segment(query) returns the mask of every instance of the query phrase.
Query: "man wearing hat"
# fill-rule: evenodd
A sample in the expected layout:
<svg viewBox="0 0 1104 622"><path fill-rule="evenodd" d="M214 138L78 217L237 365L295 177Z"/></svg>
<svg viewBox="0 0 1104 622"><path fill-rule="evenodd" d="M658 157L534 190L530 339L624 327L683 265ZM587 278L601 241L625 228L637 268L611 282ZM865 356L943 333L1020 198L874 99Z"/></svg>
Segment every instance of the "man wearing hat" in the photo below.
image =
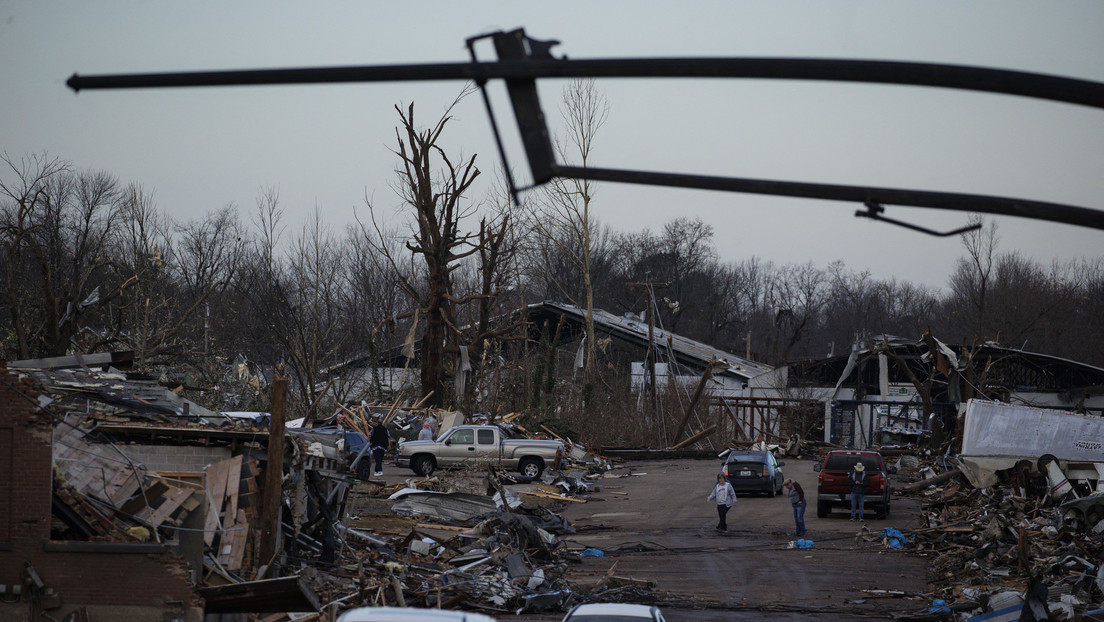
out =
<svg viewBox="0 0 1104 622"><path fill-rule="evenodd" d="M857 517L860 522L864 522L864 511L865 489L869 481L869 475L865 473L864 466L861 462L857 462L854 466L854 470L849 474L847 480L850 486L851 512L850 520L855 521Z"/></svg>

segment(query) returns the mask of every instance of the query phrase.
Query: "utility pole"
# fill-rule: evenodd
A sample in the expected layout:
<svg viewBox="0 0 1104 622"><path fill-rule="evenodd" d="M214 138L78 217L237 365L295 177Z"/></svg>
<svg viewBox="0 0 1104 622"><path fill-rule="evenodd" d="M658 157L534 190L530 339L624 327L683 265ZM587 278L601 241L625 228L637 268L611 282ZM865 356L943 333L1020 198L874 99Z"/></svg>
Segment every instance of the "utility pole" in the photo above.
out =
<svg viewBox="0 0 1104 622"><path fill-rule="evenodd" d="M654 294L654 287L664 288L668 287L668 283L653 283L649 280L643 283L629 283L627 284L632 290L640 287L646 288L648 295L648 303L645 315L648 328L648 348L646 356L646 363L648 370L650 386L649 388L651 396L655 399L657 395L656 388L655 365L654 314L653 310L655 305Z"/></svg>
<svg viewBox="0 0 1104 622"><path fill-rule="evenodd" d="M261 534L259 552L260 563L269 567L279 550L279 543L278 539L282 496L283 465L283 443L285 432L285 418L287 379L281 367L277 371L272 384L272 390L269 437L262 502L261 523Z"/></svg>

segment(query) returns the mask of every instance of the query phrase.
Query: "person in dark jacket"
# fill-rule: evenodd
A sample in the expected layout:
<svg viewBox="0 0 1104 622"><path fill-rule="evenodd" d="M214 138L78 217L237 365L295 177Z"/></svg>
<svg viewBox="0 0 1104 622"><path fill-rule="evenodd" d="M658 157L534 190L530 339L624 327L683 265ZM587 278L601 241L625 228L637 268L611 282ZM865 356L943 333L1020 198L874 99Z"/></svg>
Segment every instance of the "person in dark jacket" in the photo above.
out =
<svg viewBox="0 0 1104 622"><path fill-rule="evenodd" d="M786 479L783 485L789 496L793 508L795 524L795 535L799 537L805 535L806 531L804 519L804 515L807 504L803 490L800 484L790 479Z"/></svg>
<svg viewBox="0 0 1104 622"><path fill-rule="evenodd" d="M854 464L854 470L848 474L847 480L850 487L851 509L851 515L850 520L855 522L856 518L861 522L864 522L864 505L866 488L869 482L869 475L865 473L863 464L861 462Z"/></svg>
<svg viewBox="0 0 1104 622"><path fill-rule="evenodd" d="M390 434L383 422L382 417L377 417L374 425L370 432L368 441L374 461L375 469L374 476L383 476L382 468L384 455L390 444Z"/></svg>

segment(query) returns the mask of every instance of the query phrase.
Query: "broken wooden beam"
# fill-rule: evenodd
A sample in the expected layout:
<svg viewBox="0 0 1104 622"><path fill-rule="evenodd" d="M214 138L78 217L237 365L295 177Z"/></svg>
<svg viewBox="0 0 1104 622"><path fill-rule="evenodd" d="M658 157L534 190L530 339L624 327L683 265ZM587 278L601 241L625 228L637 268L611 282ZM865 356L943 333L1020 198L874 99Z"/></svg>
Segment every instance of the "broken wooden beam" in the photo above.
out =
<svg viewBox="0 0 1104 622"><path fill-rule="evenodd" d="M698 433L668 448L671 449L678 449L692 444L716 431L718 426L715 424Z"/></svg>

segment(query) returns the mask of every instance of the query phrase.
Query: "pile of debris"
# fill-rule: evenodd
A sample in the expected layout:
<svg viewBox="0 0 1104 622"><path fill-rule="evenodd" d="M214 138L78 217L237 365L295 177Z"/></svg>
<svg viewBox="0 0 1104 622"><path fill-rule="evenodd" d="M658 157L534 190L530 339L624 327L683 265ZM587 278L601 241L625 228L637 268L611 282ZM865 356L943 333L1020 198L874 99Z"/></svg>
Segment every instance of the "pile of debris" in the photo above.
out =
<svg viewBox="0 0 1104 622"><path fill-rule="evenodd" d="M328 425L306 428L290 426L278 434L280 418L259 413L219 413L206 410L149 378L110 367L90 367L87 360L42 360L12 366L42 389L39 407L53 419L54 504L51 540L126 544L155 543L187 562L196 593L204 599L208 616L266 614L268 622L291 618L288 613L306 612L332 619L348 607L385 605L480 609L501 613L566 608L580 600L600 599L613 585L577 586L564 580L567 565L578 558L578 551L568 551L561 537L574 531L554 509L568 503L582 503L593 488L590 478L611 468L608 460L564 439L571 471L546 469L538 480L499 472L482 463L397 484L367 480L350 468L358 436L364 437L370 408L343 408ZM464 420L458 413L389 408L386 421L396 438L430 420L439 431ZM510 422L493 421L517 431L529 432ZM270 473L272 460L278 460L278 472Z"/></svg>
<svg viewBox="0 0 1104 622"><path fill-rule="evenodd" d="M1090 614L1099 615L1104 603L1104 524L1096 510L1086 512L1050 493L1047 477L1038 470L1021 467L999 472L999 482L991 487L975 488L954 469L944 472L952 477L941 486L929 485L922 492L922 526L910 531L912 548L931 557L929 582L945 602L957 603L956 610L975 613L1019 610L1029 605L1049 616L1031 619L1075 620Z"/></svg>

